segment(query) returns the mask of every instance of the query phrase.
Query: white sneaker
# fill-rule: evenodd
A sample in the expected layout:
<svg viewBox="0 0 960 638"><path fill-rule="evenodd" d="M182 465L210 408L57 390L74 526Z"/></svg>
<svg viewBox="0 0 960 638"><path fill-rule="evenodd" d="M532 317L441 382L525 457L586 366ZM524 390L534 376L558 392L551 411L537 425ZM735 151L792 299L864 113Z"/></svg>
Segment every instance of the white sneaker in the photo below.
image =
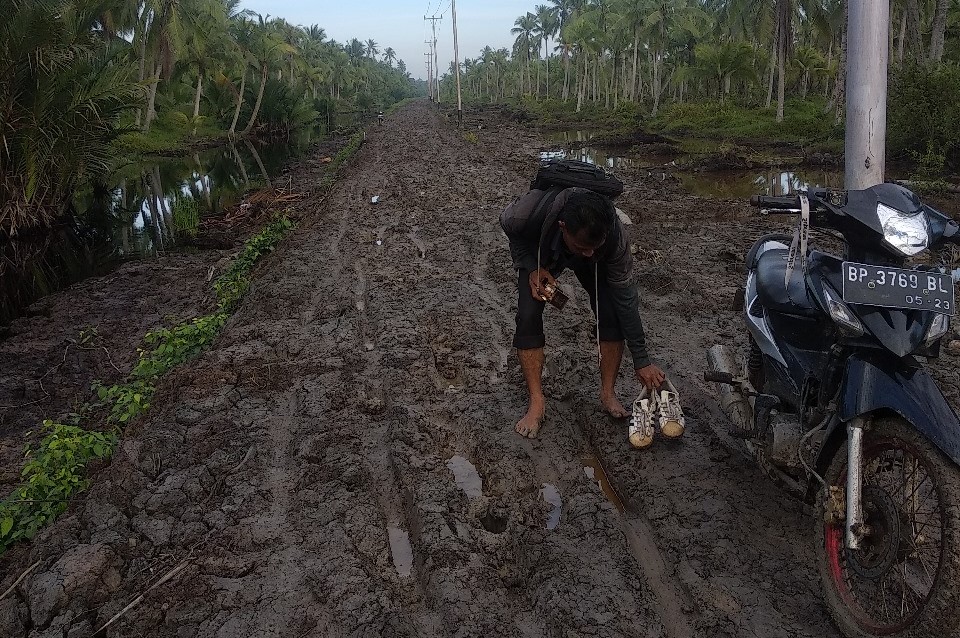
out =
<svg viewBox="0 0 960 638"><path fill-rule="evenodd" d="M644 387L640 394L633 403L632 414L628 428L628 440L635 448L644 449L652 444L655 432L654 423L654 415L657 411L657 394Z"/></svg>
<svg viewBox="0 0 960 638"><path fill-rule="evenodd" d="M658 416L660 431L666 438L675 439L683 435L685 427L685 421L677 390L669 380L665 380L660 392L659 402L659 412Z"/></svg>

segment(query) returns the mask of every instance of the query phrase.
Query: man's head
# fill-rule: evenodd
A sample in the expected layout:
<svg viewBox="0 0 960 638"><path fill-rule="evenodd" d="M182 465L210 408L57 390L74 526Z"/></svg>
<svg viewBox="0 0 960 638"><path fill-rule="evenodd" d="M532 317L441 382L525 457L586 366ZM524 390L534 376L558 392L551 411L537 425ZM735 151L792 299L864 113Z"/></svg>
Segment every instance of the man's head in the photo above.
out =
<svg viewBox="0 0 960 638"><path fill-rule="evenodd" d="M612 201L597 193L584 189L578 189L571 194L559 216L559 224L565 244L572 253L580 257L589 258L602 246L613 226L616 214Z"/></svg>

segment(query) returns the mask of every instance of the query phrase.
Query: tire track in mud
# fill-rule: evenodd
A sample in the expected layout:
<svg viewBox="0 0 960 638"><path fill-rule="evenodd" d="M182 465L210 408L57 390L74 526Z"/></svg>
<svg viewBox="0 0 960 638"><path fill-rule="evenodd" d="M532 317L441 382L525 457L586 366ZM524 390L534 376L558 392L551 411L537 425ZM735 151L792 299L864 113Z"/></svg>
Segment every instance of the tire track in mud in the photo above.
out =
<svg viewBox="0 0 960 638"><path fill-rule="evenodd" d="M628 448L623 426L593 410L598 388L588 304L579 289L563 313L547 312L548 356L544 383L551 407L542 438L530 442L512 431L527 402L516 358L509 354L516 281L497 218L503 207L527 185L541 138L493 117L472 144L426 101L406 106L369 132L361 151L328 194L298 203L303 222L282 248L270 257L213 351L181 370L157 395L158 411L128 433L123 448L84 501L38 539L28 558L44 564L17 593L15 604L34 619L9 635L38 637L99 624L151 584L150 574L206 539L186 578L155 590L107 635L171 638L229 636L637 636L832 636L809 577L806 552L789 547L789 528L803 516L771 488L744 489L760 477L717 453L703 423L709 413L690 406L690 434L682 445L638 455ZM689 377L700 356L696 337L659 343L682 320L672 298L643 307L656 352ZM62 599L43 597L41 584L64 573L64 557L92 548L108 557L92 566L68 562L77 586ZM595 449L628 510L621 515L585 470L584 458ZM454 474L470 463L479 475L480 494L464 492ZM399 529L409 538L409 576L397 569ZM558 526L547 529L555 507L542 496L548 484L561 496ZM691 327L705 338L719 327L698 316ZM641 178L635 178L632 205L642 207ZM770 520L770 530L757 530L756 519Z"/></svg>

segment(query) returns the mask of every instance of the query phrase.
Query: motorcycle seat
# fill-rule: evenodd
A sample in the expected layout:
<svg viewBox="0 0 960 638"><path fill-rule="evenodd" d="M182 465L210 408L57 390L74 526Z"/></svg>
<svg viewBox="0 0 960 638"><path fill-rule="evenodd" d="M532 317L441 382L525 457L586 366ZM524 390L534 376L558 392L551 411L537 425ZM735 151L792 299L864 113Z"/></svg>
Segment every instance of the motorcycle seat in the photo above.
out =
<svg viewBox="0 0 960 638"><path fill-rule="evenodd" d="M757 259L756 278L757 300L766 308L772 311L794 315L814 317L820 314L813 302L809 299L802 270L796 266L787 285L783 285L786 273L788 250L772 249L765 252Z"/></svg>

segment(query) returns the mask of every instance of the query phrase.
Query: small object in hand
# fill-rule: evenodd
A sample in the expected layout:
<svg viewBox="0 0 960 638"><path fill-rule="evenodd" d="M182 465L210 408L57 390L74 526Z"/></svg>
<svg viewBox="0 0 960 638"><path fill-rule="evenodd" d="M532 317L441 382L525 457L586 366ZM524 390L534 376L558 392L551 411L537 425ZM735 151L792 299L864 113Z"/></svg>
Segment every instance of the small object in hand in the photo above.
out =
<svg viewBox="0 0 960 638"><path fill-rule="evenodd" d="M551 284L545 284L543 288L546 301L548 302L559 310L562 310L569 298L560 288Z"/></svg>

